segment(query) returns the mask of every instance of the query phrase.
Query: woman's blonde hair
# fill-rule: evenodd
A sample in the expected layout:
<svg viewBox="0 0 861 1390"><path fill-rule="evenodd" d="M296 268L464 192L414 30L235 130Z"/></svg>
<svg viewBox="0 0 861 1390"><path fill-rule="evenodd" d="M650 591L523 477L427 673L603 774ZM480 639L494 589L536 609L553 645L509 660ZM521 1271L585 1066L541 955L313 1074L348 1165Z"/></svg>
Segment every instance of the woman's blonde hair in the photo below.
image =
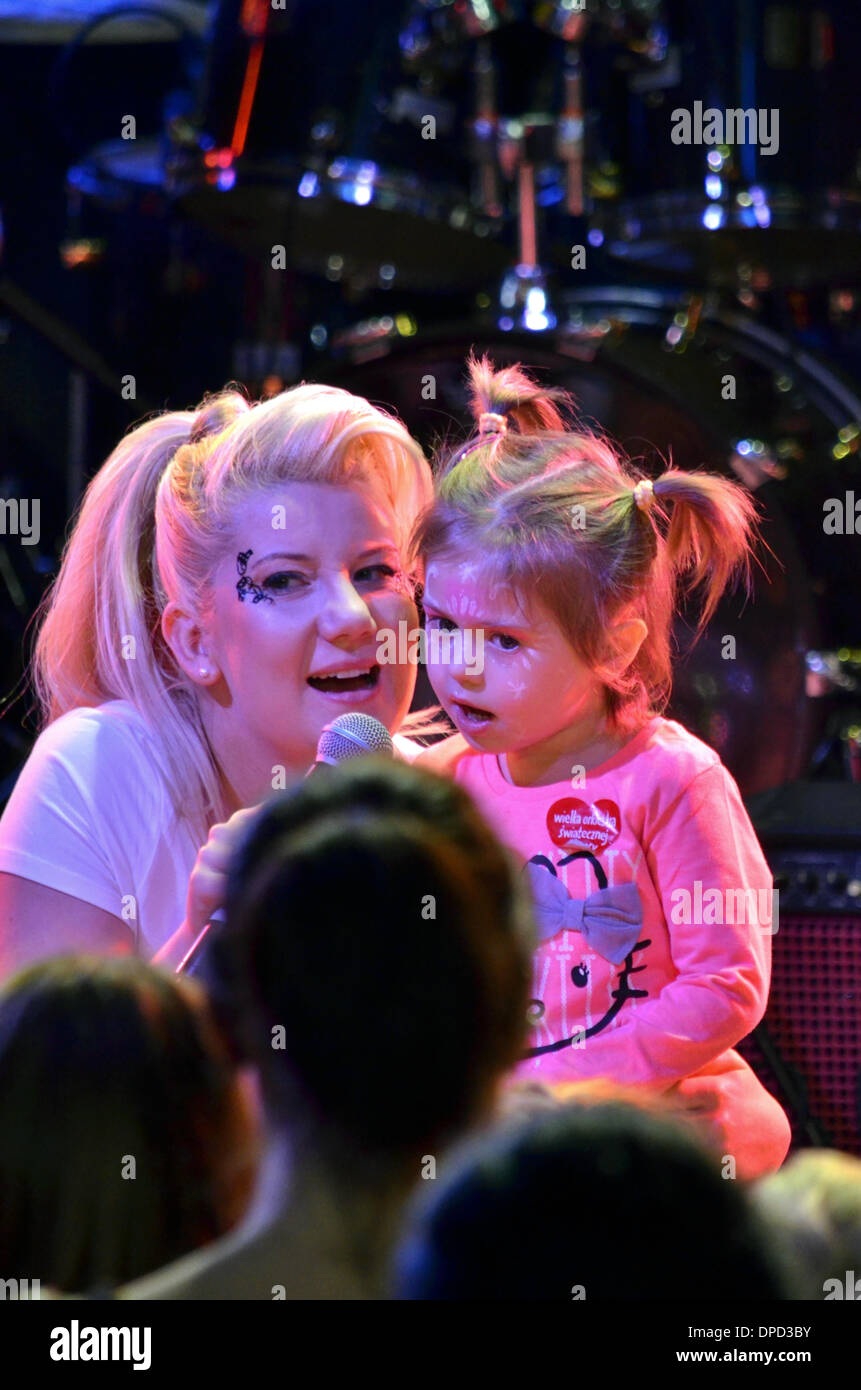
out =
<svg viewBox="0 0 861 1390"><path fill-rule="evenodd" d="M420 449L400 421L343 389L303 384L253 407L237 389L208 397L196 412L171 412L147 421L128 433L91 481L79 506L56 579L42 603L31 671L44 728L69 710L117 699L130 701L143 716L164 752L165 770L177 810L202 843L214 822L228 817L218 767L202 724L197 687L187 679L161 633L161 616L169 600L204 617L210 607L213 575L229 544L235 503L244 495L290 482L355 484L370 491L393 510L399 544L405 547L411 524L432 495L431 471Z"/></svg>

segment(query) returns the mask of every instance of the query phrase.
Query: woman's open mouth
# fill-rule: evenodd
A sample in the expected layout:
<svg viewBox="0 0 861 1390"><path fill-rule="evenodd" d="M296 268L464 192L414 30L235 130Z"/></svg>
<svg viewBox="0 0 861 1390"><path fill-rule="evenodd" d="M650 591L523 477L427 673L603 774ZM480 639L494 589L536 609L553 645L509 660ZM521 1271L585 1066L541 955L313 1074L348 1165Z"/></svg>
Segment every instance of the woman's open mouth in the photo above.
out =
<svg viewBox="0 0 861 1390"><path fill-rule="evenodd" d="M476 706L470 705L456 700L453 704L461 722L472 729L478 729L486 726L495 716L491 712Z"/></svg>
<svg viewBox="0 0 861 1390"><path fill-rule="evenodd" d="M363 666L354 666L337 671L326 672L307 677L307 682L314 690L340 699L356 701L357 697L368 696L374 692L378 686L380 677L380 666L374 663Z"/></svg>

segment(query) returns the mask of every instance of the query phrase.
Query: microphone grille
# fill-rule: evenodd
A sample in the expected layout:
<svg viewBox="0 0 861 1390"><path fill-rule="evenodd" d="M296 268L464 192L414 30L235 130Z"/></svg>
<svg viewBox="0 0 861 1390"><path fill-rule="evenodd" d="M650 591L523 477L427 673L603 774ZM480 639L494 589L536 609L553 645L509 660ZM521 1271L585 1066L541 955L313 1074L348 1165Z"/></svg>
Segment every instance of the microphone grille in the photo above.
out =
<svg viewBox="0 0 861 1390"><path fill-rule="evenodd" d="M380 721L369 715L357 712L352 712L340 716L324 727L318 742L317 761L334 764L370 754L394 757L394 746L390 733Z"/></svg>

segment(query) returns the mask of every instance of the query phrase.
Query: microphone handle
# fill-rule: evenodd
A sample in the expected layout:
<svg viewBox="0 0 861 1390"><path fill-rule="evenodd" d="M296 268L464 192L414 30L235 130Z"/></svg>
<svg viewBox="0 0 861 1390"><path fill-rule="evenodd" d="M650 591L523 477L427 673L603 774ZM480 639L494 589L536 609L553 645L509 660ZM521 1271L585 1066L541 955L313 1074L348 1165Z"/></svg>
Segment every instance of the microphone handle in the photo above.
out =
<svg viewBox="0 0 861 1390"><path fill-rule="evenodd" d="M214 911L211 917L175 969L175 974L187 974L193 976L198 965L199 965L209 932L214 923L225 921L224 910L219 908Z"/></svg>
<svg viewBox="0 0 861 1390"><path fill-rule="evenodd" d="M320 776L330 776L334 764L330 763L326 761L318 759L310 767L303 780L315 779Z"/></svg>

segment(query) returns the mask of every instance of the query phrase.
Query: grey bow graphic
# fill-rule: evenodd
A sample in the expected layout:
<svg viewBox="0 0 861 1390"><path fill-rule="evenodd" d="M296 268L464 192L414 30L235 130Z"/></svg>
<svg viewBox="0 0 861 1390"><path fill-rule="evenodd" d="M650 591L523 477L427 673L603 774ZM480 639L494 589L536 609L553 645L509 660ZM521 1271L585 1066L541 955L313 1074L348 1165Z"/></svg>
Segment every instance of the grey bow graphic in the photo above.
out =
<svg viewBox="0 0 861 1390"><path fill-rule="evenodd" d="M539 939L543 943L564 930L578 931L597 953L614 964L620 964L637 943L643 921L642 904L636 884L630 883L597 889L584 900L570 898L563 882L539 864L528 862L525 867L529 875Z"/></svg>

